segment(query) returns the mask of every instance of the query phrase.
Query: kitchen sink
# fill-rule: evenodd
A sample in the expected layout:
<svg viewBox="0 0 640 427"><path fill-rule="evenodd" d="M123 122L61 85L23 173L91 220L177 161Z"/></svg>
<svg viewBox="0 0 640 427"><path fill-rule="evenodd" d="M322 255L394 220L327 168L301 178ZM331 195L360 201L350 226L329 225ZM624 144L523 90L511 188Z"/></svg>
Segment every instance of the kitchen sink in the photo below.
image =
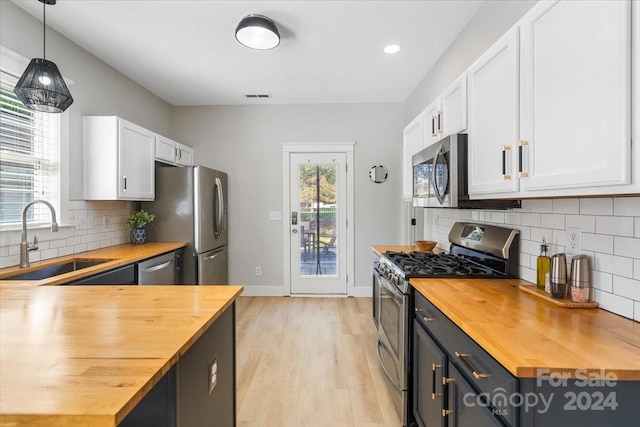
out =
<svg viewBox="0 0 640 427"><path fill-rule="evenodd" d="M49 278L66 273L90 267L110 261L112 259L76 259L74 260L60 264L44 266L43 267L26 272L2 277L2 280L39 280Z"/></svg>

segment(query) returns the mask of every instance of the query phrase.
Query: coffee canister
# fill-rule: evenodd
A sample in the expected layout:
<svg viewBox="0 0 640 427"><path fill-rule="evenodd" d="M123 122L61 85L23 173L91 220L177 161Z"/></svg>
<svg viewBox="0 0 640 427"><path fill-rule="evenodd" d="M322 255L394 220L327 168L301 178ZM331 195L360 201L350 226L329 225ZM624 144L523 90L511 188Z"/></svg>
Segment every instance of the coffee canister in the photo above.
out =
<svg viewBox="0 0 640 427"><path fill-rule="evenodd" d="M571 261L571 273L569 282L571 290L571 300L574 302L588 302L589 300L591 276L591 270L589 264L589 258L585 255L575 255Z"/></svg>
<svg viewBox="0 0 640 427"><path fill-rule="evenodd" d="M567 281L567 274L566 257L564 253L560 253L552 256L551 261L550 275L551 293L552 298L559 299L566 299L568 290Z"/></svg>

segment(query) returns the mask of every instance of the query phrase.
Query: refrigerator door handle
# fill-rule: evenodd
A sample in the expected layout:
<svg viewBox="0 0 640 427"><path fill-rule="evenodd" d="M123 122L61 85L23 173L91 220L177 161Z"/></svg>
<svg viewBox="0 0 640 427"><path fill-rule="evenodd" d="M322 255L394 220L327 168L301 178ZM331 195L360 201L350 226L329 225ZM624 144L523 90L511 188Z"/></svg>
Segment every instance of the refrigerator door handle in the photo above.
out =
<svg viewBox="0 0 640 427"><path fill-rule="evenodd" d="M211 255L205 257L204 260L206 261L211 260L215 258L219 255L220 255L221 252L216 252L218 253L215 253Z"/></svg>
<svg viewBox="0 0 640 427"><path fill-rule="evenodd" d="M216 215L214 219L214 234L217 239L220 236L224 230L222 228L224 217L224 198L222 184L221 180L217 176L215 179L215 188L216 192L214 195L214 211Z"/></svg>

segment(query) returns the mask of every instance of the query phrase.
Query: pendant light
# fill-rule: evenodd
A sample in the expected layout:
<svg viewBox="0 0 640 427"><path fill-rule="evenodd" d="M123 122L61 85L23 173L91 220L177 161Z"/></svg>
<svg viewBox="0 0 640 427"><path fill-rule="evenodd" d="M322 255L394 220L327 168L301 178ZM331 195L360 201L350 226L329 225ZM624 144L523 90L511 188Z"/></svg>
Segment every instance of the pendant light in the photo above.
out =
<svg viewBox="0 0 640 427"><path fill-rule="evenodd" d="M236 39L245 46L253 49L264 50L275 48L280 42L280 36L277 28L274 22L269 18L262 15L253 14L243 17L237 27L235 33Z"/></svg>
<svg viewBox="0 0 640 427"><path fill-rule="evenodd" d="M73 103L73 99L56 64L46 59L46 5L55 5L57 0L39 0L43 5L43 58L33 58L22 75L14 88L15 95L24 103L27 108L38 111L52 113L59 113L63 112Z"/></svg>

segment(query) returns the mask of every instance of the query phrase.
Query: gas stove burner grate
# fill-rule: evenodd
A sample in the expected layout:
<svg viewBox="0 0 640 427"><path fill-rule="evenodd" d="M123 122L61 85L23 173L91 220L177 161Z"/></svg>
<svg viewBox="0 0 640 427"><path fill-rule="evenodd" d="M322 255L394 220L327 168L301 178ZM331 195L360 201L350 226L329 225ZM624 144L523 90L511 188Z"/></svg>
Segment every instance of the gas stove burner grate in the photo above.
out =
<svg viewBox="0 0 640 427"><path fill-rule="evenodd" d="M401 270L405 278L432 277L500 277L503 275L462 255L448 254L429 254L421 252L387 252L385 255L391 263Z"/></svg>

